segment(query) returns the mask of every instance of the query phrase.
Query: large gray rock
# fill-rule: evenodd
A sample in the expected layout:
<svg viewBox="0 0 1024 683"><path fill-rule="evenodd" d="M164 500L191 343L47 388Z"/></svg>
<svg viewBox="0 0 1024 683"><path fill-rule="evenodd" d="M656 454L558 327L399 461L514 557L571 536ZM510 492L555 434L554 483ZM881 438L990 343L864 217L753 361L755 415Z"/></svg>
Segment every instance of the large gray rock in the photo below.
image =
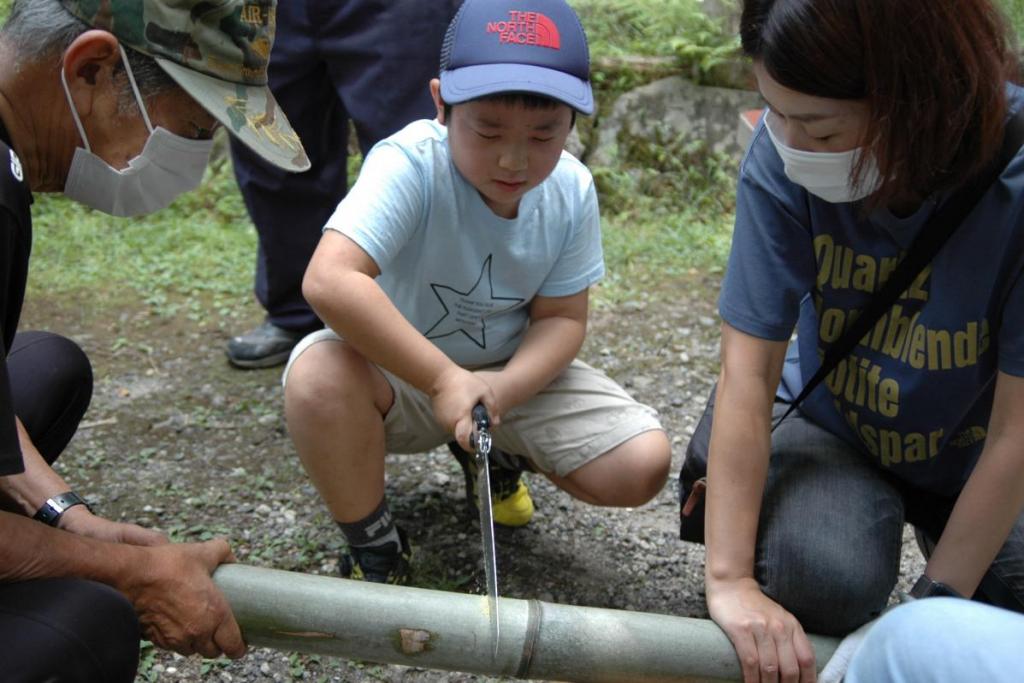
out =
<svg viewBox="0 0 1024 683"><path fill-rule="evenodd" d="M578 159L582 159L586 151L585 146L581 139L579 131L577 126L574 126L566 140L565 149Z"/></svg>
<svg viewBox="0 0 1024 683"><path fill-rule="evenodd" d="M616 165L620 138L624 136L666 140L679 138L703 141L711 151L740 155L743 150L737 137L738 117L741 112L763 106L757 92L744 90L699 86L681 77L675 76L653 82L622 95L615 103L611 114L600 123L596 148L587 160L590 165Z"/></svg>

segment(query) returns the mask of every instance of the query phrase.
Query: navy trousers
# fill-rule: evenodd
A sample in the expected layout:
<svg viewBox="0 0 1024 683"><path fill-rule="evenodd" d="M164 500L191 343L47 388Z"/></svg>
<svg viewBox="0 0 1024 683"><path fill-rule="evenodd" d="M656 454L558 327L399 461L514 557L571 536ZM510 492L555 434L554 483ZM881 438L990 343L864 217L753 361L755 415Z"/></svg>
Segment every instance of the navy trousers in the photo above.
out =
<svg viewBox="0 0 1024 683"><path fill-rule="evenodd" d="M277 5L277 29L268 72L270 88L301 139L313 166L306 172L291 175L268 164L232 139L232 153L237 181L259 237L254 291L270 322L287 329L305 331L321 326L301 294L301 281L325 223L347 191L349 121L353 123L363 155L378 141L417 119L435 117L428 82L437 75L442 37L461 0L288 0Z"/></svg>

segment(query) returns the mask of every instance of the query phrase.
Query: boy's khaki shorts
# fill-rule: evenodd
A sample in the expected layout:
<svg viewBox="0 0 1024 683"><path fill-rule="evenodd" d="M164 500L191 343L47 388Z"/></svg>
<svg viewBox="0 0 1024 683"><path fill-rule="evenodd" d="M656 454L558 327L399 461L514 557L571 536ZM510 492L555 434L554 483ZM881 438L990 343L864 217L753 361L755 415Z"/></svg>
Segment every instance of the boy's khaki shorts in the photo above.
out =
<svg viewBox="0 0 1024 683"><path fill-rule="evenodd" d="M493 430L494 445L507 452L527 457L541 470L563 476L636 436L647 431L662 429L654 409L636 401L621 387L604 373L575 359L566 370L534 398L506 413L500 426ZM435 420L430 400L425 394L383 368L379 368L393 389L394 402L384 421L387 451L394 453L416 453L430 450L451 441L452 437ZM294 349L283 374L282 383L286 383L290 367L302 353L316 343L342 341L332 330L326 329L309 334ZM501 370L502 363L485 368L489 370Z"/></svg>

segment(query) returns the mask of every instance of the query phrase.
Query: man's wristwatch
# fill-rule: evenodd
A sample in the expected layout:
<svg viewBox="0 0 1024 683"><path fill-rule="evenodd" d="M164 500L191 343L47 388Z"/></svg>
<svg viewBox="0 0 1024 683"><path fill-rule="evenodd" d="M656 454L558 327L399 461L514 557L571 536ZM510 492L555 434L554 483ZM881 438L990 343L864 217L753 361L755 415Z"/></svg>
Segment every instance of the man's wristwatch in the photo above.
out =
<svg viewBox="0 0 1024 683"><path fill-rule="evenodd" d="M83 498L73 491L69 491L49 498L45 502L34 515L34 519L38 520L51 526L56 527L59 520L66 510L76 505L84 505L91 510Z"/></svg>
<svg viewBox="0 0 1024 683"><path fill-rule="evenodd" d="M922 574L910 591L910 596L917 599L929 597L934 597L941 596L962 598L963 596L946 584L933 580L925 574Z"/></svg>

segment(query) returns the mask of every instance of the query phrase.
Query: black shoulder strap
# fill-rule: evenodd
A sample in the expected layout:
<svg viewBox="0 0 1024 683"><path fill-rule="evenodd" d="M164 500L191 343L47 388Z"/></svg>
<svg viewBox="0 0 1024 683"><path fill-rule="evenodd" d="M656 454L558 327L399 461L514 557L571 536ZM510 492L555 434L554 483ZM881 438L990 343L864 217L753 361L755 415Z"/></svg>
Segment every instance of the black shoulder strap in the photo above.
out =
<svg viewBox="0 0 1024 683"><path fill-rule="evenodd" d="M806 384L786 412L773 426L773 432L855 347L858 343L890 309L899 297L929 263L986 192L999 177L1024 143L1024 108L1008 120L999 154L991 165L954 193L927 225L922 228L902 260L881 288L862 311L827 350L818 370Z"/></svg>

